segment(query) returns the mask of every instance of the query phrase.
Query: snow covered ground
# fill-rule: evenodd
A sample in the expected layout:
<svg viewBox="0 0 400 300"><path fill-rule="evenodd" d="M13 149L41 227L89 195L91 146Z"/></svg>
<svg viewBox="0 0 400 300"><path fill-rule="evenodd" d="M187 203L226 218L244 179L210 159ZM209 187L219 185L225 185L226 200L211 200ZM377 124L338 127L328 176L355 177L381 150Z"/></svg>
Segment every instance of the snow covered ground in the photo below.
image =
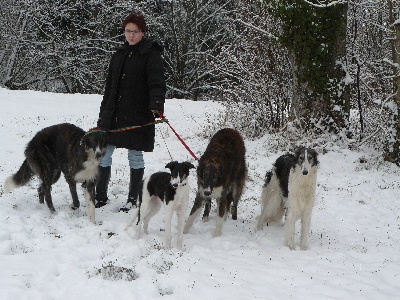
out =
<svg viewBox="0 0 400 300"><path fill-rule="evenodd" d="M53 203L59 214L52 218L47 207L38 203L36 188L39 181L34 180L27 186L0 195L0 299L153 299L161 297L170 299L400 299L400 169L388 163L376 163L375 154L367 148L357 152L332 144L327 144L325 154L321 153L316 202L313 213L308 251L292 251L283 245L283 227L279 224L264 226L263 231L256 232L256 217L260 211L259 198L265 173L282 152L277 151L270 136L246 143L249 176L244 194L238 208L238 221L226 220L221 237L213 238L212 233L215 226L215 204L207 224L198 219L188 234L184 235L184 251L180 256L176 248L176 229L173 230L173 249L163 250L164 234L162 212L149 222L149 233L136 242L132 228L127 233L123 230L133 214L118 213L118 208L126 202L129 174L126 150L116 150L109 192L111 203L101 209L96 209L96 226L89 222L82 189L78 188L82 208L76 213L69 209L71 198L66 182L62 177L53 187ZM0 185L21 166L25 146L37 131L47 126L64 122L70 122L87 130L96 124L101 95L70 95L0 89ZM208 143L207 133L219 129L215 120L223 109L218 103L167 99L165 114L172 125L199 158ZM171 159L196 163L165 123L157 126L156 148L154 152L145 154L146 167L145 176L163 169ZM196 185L195 170L191 170L191 190L189 210L194 200ZM297 225L296 242L300 239Z"/></svg>

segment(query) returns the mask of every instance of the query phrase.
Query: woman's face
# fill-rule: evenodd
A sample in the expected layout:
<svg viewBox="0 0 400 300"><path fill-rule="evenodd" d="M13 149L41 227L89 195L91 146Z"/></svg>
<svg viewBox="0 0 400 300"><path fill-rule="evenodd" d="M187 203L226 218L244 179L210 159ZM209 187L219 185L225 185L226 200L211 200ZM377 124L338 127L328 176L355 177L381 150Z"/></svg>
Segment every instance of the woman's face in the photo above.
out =
<svg viewBox="0 0 400 300"><path fill-rule="evenodd" d="M135 23L127 23L125 27L125 35L126 39L129 44L130 45L134 45L136 44L143 38L144 34L138 27Z"/></svg>

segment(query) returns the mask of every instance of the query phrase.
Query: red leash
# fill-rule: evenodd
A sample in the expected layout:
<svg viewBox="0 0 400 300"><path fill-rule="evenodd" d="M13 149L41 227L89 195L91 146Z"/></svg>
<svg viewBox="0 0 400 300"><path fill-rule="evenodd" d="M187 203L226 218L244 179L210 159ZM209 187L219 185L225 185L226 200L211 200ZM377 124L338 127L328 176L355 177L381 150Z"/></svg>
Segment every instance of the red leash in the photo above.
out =
<svg viewBox="0 0 400 300"><path fill-rule="evenodd" d="M160 120L155 120L157 121L153 122L140 126L134 126L111 130L105 131L108 132L120 132L137 129L137 128L150 125L161 123L167 123L176 136L188 151L196 161L198 159L196 156L188 146L174 129L170 124L168 119L166 119L162 112L158 111L159 117L160 115ZM86 131L85 136L94 132L101 131L104 131L97 127L90 129L87 133Z"/></svg>
<svg viewBox="0 0 400 300"><path fill-rule="evenodd" d="M183 145L185 147L195 160L199 160L198 159L191 149L188 146L184 141L174 129L170 124L169 122L162 113L163 112L158 112L161 120L165 120L165 124L166 122L168 125Z"/></svg>

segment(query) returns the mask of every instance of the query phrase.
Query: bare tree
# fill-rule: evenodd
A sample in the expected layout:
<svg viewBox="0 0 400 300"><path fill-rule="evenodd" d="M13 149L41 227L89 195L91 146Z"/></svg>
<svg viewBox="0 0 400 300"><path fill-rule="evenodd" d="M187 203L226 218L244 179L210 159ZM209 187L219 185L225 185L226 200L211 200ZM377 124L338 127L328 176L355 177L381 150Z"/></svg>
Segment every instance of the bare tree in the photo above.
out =
<svg viewBox="0 0 400 300"><path fill-rule="evenodd" d="M167 75L167 82L170 88L169 95L172 97L198 99L209 93L218 82L214 75L220 67L222 62L217 59L224 48L234 42L235 38L234 33L234 25L229 17L232 13L235 1L231 0L226 1L204 0L179 0L177 1L169 1L165 11L165 25L164 30L165 34L164 43L165 46L164 57Z"/></svg>
<svg viewBox="0 0 400 300"><path fill-rule="evenodd" d="M237 9L232 21L235 25L235 42L224 47L217 59L222 62L216 76L220 79L216 88L220 91L217 95L220 99L226 99L230 120L236 128L240 129L248 137L257 137L268 132L279 130L286 124L289 109L292 90L292 80L290 76L290 63L286 50L279 45L277 37L273 34L279 31L279 24L268 13L265 7L259 3L248 0L237 1Z"/></svg>
<svg viewBox="0 0 400 300"><path fill-rule="evenodd" d="M3 70L0 80L0 84L15 89L32 89L63 92L97 93L102 89L104 74L110 54L120 42L120 32L115 31L120 24L119 14L116 14L111 3L116 4L112 1L107 0L92 2L73 0L75 1L47 0L30 1L15 0L12 6L7 8L10 21L7 26L9 33L6 37L5 49L2 54L0 62Z"/></svg>

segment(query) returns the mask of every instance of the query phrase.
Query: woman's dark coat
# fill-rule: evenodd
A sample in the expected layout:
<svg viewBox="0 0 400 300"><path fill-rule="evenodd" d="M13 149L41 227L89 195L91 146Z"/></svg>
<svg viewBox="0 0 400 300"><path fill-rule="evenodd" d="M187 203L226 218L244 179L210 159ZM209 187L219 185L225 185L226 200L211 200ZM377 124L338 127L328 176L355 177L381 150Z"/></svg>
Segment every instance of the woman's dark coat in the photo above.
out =
<svg viewBox="0 0 400 300"><path fill-rule="evenodd" d="M161 55L161 47L156 43L144 38L134 46L127 43L115 52L110 62L103 99L101 104L98 123L98 126L105 130L122 128L147 124L155 121L152 110L164 111L164 107L166 88L164 74L163 61ZM150 125L122 132L109 133L109 144L120 148L124 148L134 150L151 152L154 148L155 125Z"/></svg>

